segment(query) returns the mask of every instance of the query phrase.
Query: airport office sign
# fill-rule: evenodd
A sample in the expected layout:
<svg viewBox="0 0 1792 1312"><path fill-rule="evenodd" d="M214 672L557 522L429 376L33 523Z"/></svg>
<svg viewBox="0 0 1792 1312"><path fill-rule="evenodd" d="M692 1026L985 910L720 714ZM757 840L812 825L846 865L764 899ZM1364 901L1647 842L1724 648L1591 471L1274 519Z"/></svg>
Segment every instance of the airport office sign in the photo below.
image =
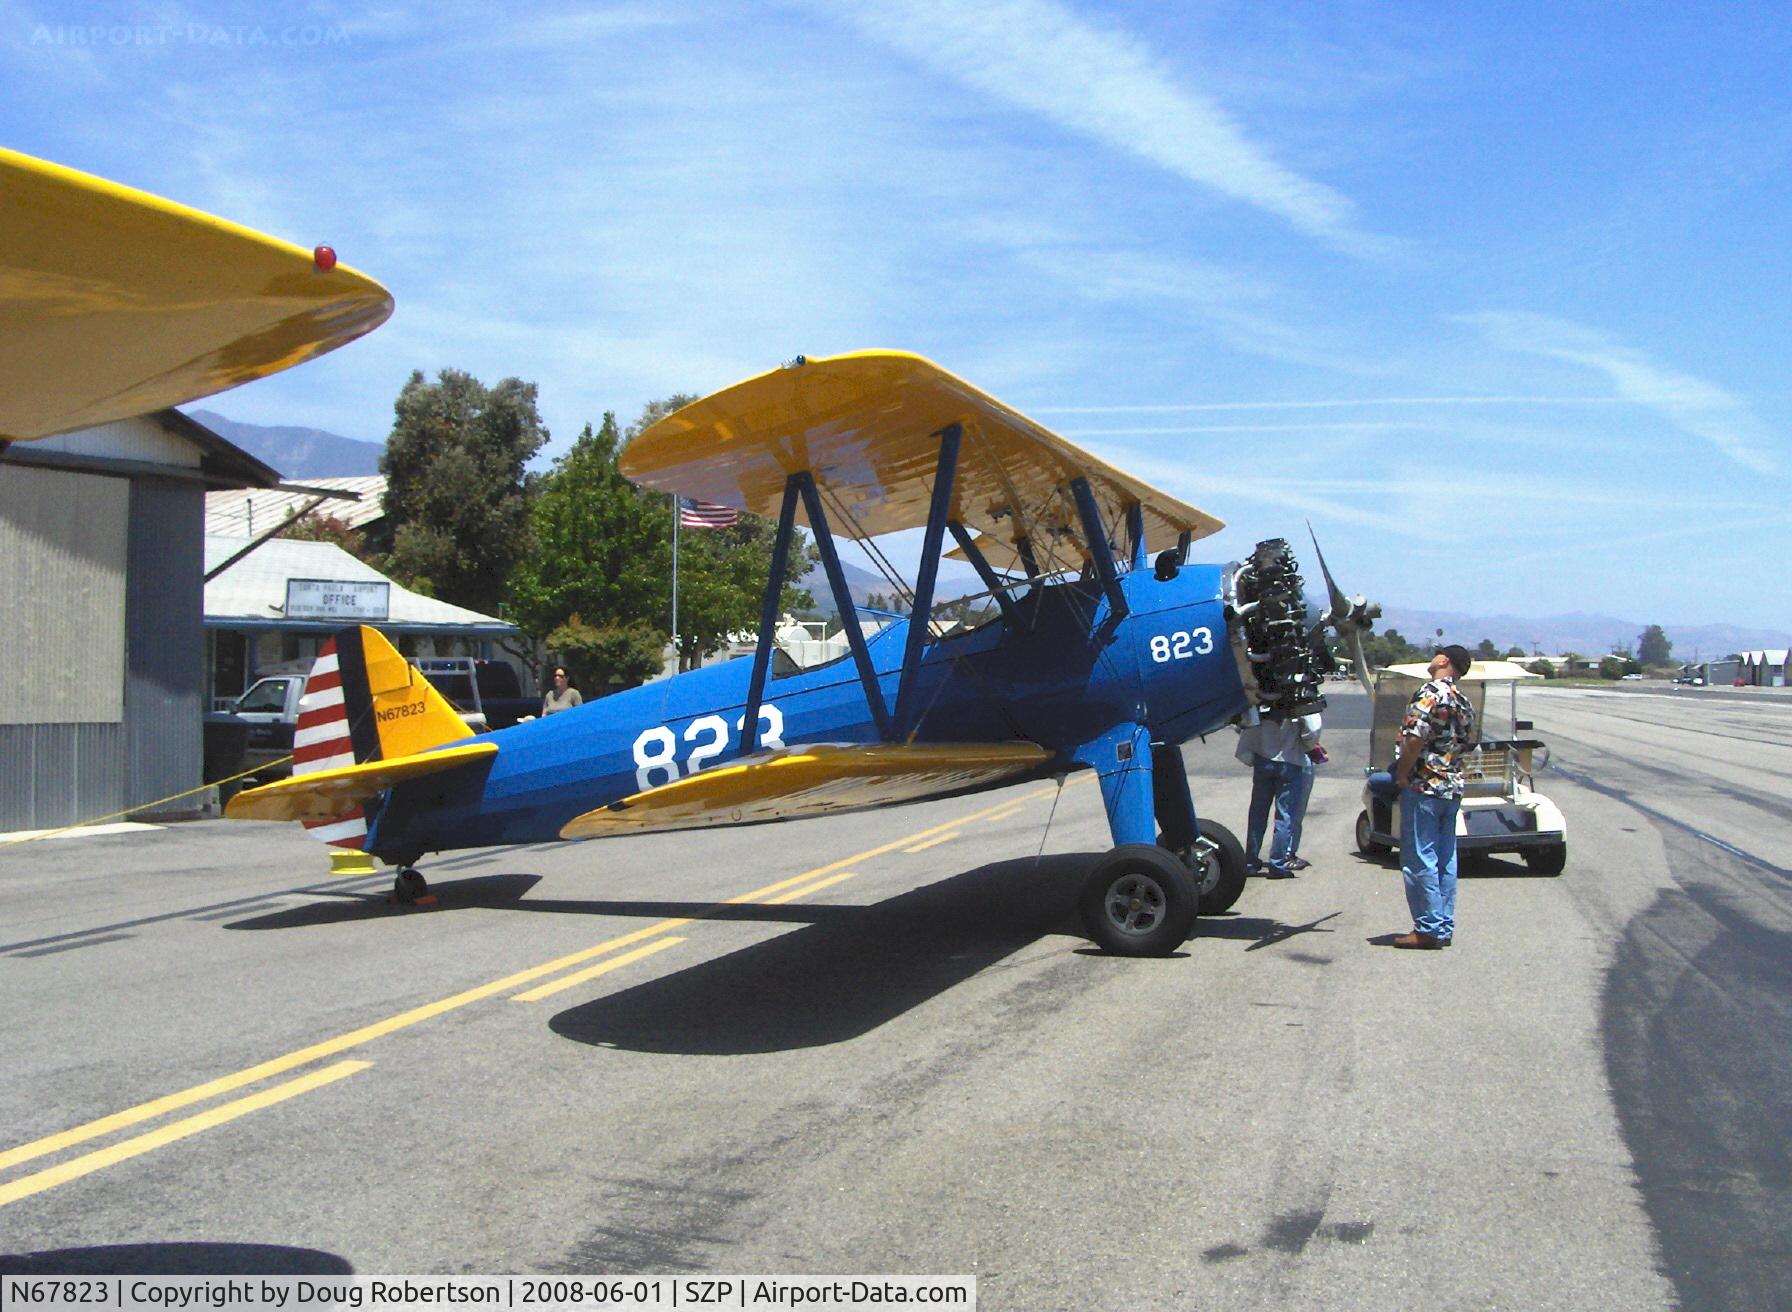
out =
<svg viewBox="0 0 1792 1312"><path fill-rule="evenodd" d="M288 620L324 620L385 621L389 618L390 582L382 580L335 581L308 579L288 579L285 612Z"/></svg>

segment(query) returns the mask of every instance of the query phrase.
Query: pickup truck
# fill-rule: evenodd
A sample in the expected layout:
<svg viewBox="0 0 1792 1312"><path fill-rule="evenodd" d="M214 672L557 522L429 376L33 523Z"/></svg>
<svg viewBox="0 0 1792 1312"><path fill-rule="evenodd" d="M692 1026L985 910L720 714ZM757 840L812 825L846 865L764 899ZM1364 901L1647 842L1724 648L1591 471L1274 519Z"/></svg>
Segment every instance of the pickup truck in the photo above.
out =
<svg viewBox="0 0 1792 1312"><path fill-rule="evenodd" d="M503 728L540 713L541 697L523 694L515 668L507 662L481 660L465 657L418 658L414 663L435 688L476 728Z"/></svg>

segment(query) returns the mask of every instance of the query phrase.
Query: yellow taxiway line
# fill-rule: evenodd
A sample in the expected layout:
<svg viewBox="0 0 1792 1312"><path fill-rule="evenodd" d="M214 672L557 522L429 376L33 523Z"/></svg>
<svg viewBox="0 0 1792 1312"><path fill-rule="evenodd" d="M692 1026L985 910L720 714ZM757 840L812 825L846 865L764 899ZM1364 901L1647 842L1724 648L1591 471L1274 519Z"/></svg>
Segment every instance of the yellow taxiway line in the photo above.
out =
<svg viewBox="0 0 1792 1312"><path fill-rule="evenodd" d="M848 867L941 835L939 842L963 825L1019 810L1019 806L1057 791L1055 784L912 834L732 898L686 917L671 918L401 1013L238 1071L0 1152L0 1171L84 1143L335 1055L498 994L502 994L619 949L653 939L701 919L712 918L725 907L762 902L771 894L789 894L768 904L775 905L851 877L851 871L823 880ZM26 1177L0 1187L0 1206L239 1116L363 1069L367 1063L344 1062ZM644 957L682 940L667 939L648 950L630 954L554 985L552 992ZM64 1177L58 1174L85 1162L91 1164ZM16 1192L31 1182L41 1182L23 1192ZM107 1157L126 1148L121 1157Z"/></svg>
<svg viewBox="0 0 1792 1312"><path fill-rule="evenodd" d="M0 1185L0 1207L198 1133L329 1084L368 1068L373 1063L356 1060L346 1060L104 1148Z"/></svg>
<svg viewBox="0 0 1792 1312"><path fill-rule="evenodd" d="M960 837L959 831L955 829L950 832L938 836L916 845L903 849L905 854L915 854Z"/></svg>
<svg viewBox="0 0 1792 1312"><path fill-rule="evenodd" d="M587 981L594 979L686 941L683 937L672 936L657 939L634 951L608 960L560 979L513 996L513 1001L535 1002Z"/></svg>

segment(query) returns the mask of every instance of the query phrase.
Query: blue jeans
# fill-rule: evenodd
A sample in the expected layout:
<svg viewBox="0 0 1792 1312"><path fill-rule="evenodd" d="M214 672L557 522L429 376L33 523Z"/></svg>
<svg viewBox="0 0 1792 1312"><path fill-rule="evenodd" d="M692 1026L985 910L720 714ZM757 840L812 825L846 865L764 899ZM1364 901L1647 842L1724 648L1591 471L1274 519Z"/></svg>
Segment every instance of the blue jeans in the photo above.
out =
<svg viewBox="0 0 1792 1312"><path fill-rule="evenodd" d="M1253 764L1253 783L1245 847L1247 861L1257 863L1269 822L1272 803L1275 811L1275 826L1268 864L1278 872L1286 869L1288 863L1297 853L1305 807L1311 790L1313 771L1311 765L1299 765L1257 758Z"/></svg>
<svg viewBox="0 0 1792 1312"><path fill-rule="evenodd" d="M1460 798L1441 798L1407 789L1400 794L1401 826L1401 859L1407 899L1416 931L1446 941L1453 938L1458 872L1456 824Z"/></svg>

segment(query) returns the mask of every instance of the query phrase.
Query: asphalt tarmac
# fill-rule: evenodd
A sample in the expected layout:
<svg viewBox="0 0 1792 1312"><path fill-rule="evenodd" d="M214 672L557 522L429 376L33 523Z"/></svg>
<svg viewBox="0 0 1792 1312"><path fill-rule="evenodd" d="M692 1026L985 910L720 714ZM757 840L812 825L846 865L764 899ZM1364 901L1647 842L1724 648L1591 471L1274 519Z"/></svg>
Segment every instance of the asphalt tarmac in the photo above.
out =
<svg viewBox="0 0 1792 1312"><path fill-rule="evenodd" d="M1556 758L1539 782L1568 815L1571 859L1560 878L1535 877L1507 858L1465 872L1454 947L1410 954L1377 943L1408 925L1398 871L1350 850L1366 747L1366 700L1347 688L1337 693L1301 850L1315 864L1298 880L1252 882L1232 914L1203 920L1180 956L1133 962L1091 952L1074 913L1081 876L1109 840L1088 779L799 824L457 854L423 864L440 900L428 909L387 906L384 879L330 880L321 850L294 827L216 822L0 847L0 1271L973 1273L984 1308L1782 1308L1792 1304L1792 910L1788 889L1792 698L1527 689L1525 708ZM1226 733L1187 752L1201 811L1241 828L1249 785Z"/></svg>

